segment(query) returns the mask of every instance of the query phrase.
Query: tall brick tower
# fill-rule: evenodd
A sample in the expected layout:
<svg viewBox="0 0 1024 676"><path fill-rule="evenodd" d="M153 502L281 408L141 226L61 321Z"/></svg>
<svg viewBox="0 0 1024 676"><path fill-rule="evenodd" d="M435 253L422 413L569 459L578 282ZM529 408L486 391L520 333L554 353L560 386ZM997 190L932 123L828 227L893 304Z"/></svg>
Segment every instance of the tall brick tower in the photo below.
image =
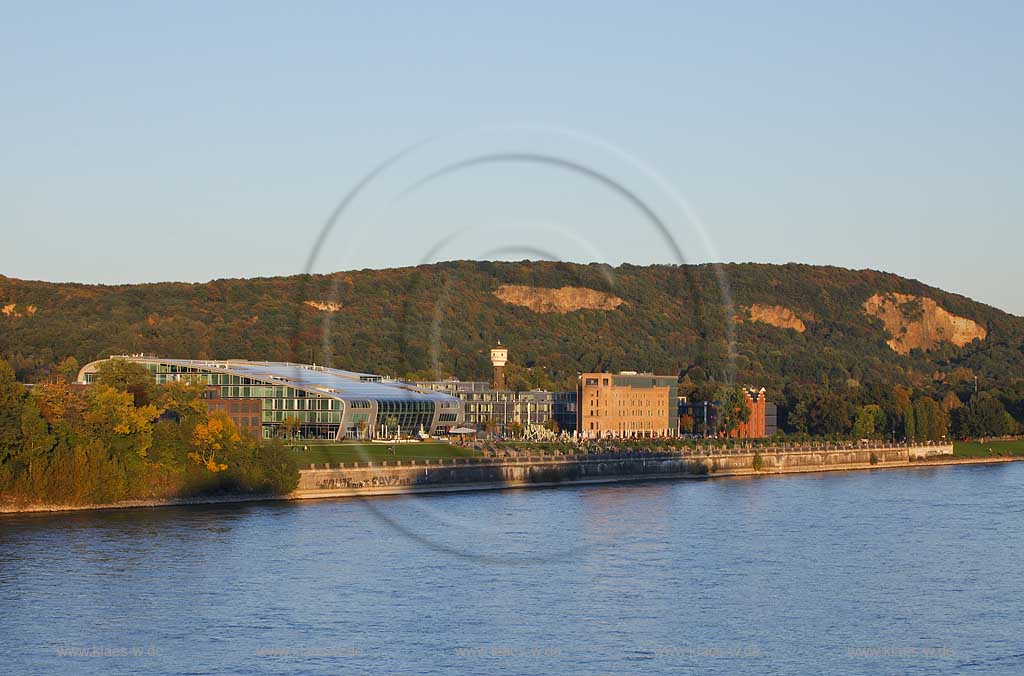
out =
<svg viewBox="0 0 1024 676"><path fill-rule="evenodd" d="M493 366L494 372L492 386L495 390L502 390L506 389L505 365L508 359L508 349L498 341L497 345L490 350L491 361Z"/></svg>

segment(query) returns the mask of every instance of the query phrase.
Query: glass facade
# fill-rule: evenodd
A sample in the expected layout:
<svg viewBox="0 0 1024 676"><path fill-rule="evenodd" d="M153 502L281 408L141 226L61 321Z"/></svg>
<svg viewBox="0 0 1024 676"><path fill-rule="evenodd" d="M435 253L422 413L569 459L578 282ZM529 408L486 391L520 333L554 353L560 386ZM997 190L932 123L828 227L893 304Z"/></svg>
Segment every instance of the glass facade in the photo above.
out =
<svg viewBox="0 0 1024 676"><path fill-rule="evenodd" d="M576 392L553 392L541 390L494 390L487 382L446 380L417 382L418 386L456 396L464 402L464 423L479 429L491 429L500 433L508 433L513 425L550 427L553 419L558 425L558 429L570 433L576 429Z"/></svg>
<svg viewBox="0 0 1024 676"><path fill-rule="evenodd" d="M274 437L286 419L298 420L298 434L301 438L392 437L396 435L411 436L423 430L429 434L444 433L461 419L462 407L458 399L441 393L421 390L406 383L385 380L378 376L296 364L245 361L207 362L119 356L140 363L153 374L157 384L186 379L218 389L220 399L258 399L261 403L262 437ZM82 369L82 381L89 383L94 381L97 361ZM349 394L365 392L362 397Z"/></svg>
<svg viewBox="0 0 1024 676"><path fill-rule="evenodd" d="M405 434L413 434L422 429L429 432L434 416L435 408L433 401L387 400L379 400L377 404L377 425L382 428L382 435L389 436L398 432Z"/></svg>
<svg viewBox="0 0 1024 676"><path fill-rule="evenodd" d="M257 379L229 373L211 372L203 368L176 364L146 362L144 366L154 374L157 384L177 380L190 380L220 387L220 397L224 399L239 398L257 398L262 400L262 422L264 426L263 435L266 439L272 436L274 429L288 417L299 420L299 433L305 438L333 438L336 434L344 413L344 402L285 385L272 385Z"/></svg>

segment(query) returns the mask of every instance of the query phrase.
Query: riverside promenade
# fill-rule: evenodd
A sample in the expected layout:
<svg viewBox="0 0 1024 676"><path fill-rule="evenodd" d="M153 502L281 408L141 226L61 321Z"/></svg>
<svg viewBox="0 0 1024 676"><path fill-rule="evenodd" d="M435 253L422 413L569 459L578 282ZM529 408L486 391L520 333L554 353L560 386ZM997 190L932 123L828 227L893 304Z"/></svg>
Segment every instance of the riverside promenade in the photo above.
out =
<svg viewBox="0 0 1024 676"><path fill-rule="evenodd" d="M681 451L615 451L599 453L539 455L523 452L502 457L462 458L444 460L340 463L314 465L301 469L299 486L289 497L296 499L390 495L619 482L661 479L702 479L711 477L759 475L963 464L963 460L954 458L952 444L926 445L817 443L813 444L722 449L689 449Z"/></svg>
<svg viewBox="0 0 1024 676"><path fill-rule="evenodd" d="M1019 461L1015 457L954 458L952 445L904 445L882 444L868 446L828 443L817 443L803 446L793 445L754 448L708 449L669 452L647 451L621 451L564 455L515 454L499 458L463 458L452 460L316 465L301 469L298 487L288 495L245 494L165 499L143 499L100 504L63 505L59 504L0 505L0 514L97 510L331 498L362 497L608 483L659 480L696 480L723 477L765 476L814 472L936 467L941 465L990 464Z"/></svg>

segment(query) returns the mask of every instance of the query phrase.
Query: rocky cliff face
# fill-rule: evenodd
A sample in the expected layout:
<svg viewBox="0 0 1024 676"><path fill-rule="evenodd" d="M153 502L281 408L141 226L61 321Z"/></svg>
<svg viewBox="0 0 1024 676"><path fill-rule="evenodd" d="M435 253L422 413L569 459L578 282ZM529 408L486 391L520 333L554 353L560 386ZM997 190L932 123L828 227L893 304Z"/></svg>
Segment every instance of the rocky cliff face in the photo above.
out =
<svg viewBox="0 0 1024 676"><path fill-rule="evenodd" d="M792 329L803 334L806 330L806 325L797 312L789 308L779 305L770 306L754 304L747 309L750 320L763 323L780 328Z"/></svg>
<svg viewBox="0 0 1024 676"><path fill-rule="evenodd" d="M595 289L573 286L565 286L557 288L549 288L511 284L504 284L494 291L494 295L504 302L526 308L538 313L565 313L581 310L598 310L607 311L614 310L626 302L621 298Z"/></svg>
<svg viewBox="0 0 1024 676"><path fill-rule="evenodd" d="M985 340L988 333L986 328L973 320L955 315L941 307L930 298L900 293L874 294L864 302L864 310L868 315L881 319L889 336L886 342L896 353L907 354L913 349L931 350L946 341L960 348L975 340Z"/></svg>

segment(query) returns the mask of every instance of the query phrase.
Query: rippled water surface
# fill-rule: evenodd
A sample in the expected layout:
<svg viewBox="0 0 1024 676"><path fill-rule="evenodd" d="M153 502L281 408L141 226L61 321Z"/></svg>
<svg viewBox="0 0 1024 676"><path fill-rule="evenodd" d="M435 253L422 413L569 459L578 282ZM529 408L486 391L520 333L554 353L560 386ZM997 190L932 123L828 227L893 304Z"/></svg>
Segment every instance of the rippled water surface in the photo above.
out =
<svg viewBox="0 0 1024 676"><path fill-rule="evenodd" d="M1024 463L745 479L727 479L394 498L113 511L55 515L0 516L0 673L23 674L348 674L840 674L1024 674L1024 584L1020 564L1024 541Z"/></svg>

